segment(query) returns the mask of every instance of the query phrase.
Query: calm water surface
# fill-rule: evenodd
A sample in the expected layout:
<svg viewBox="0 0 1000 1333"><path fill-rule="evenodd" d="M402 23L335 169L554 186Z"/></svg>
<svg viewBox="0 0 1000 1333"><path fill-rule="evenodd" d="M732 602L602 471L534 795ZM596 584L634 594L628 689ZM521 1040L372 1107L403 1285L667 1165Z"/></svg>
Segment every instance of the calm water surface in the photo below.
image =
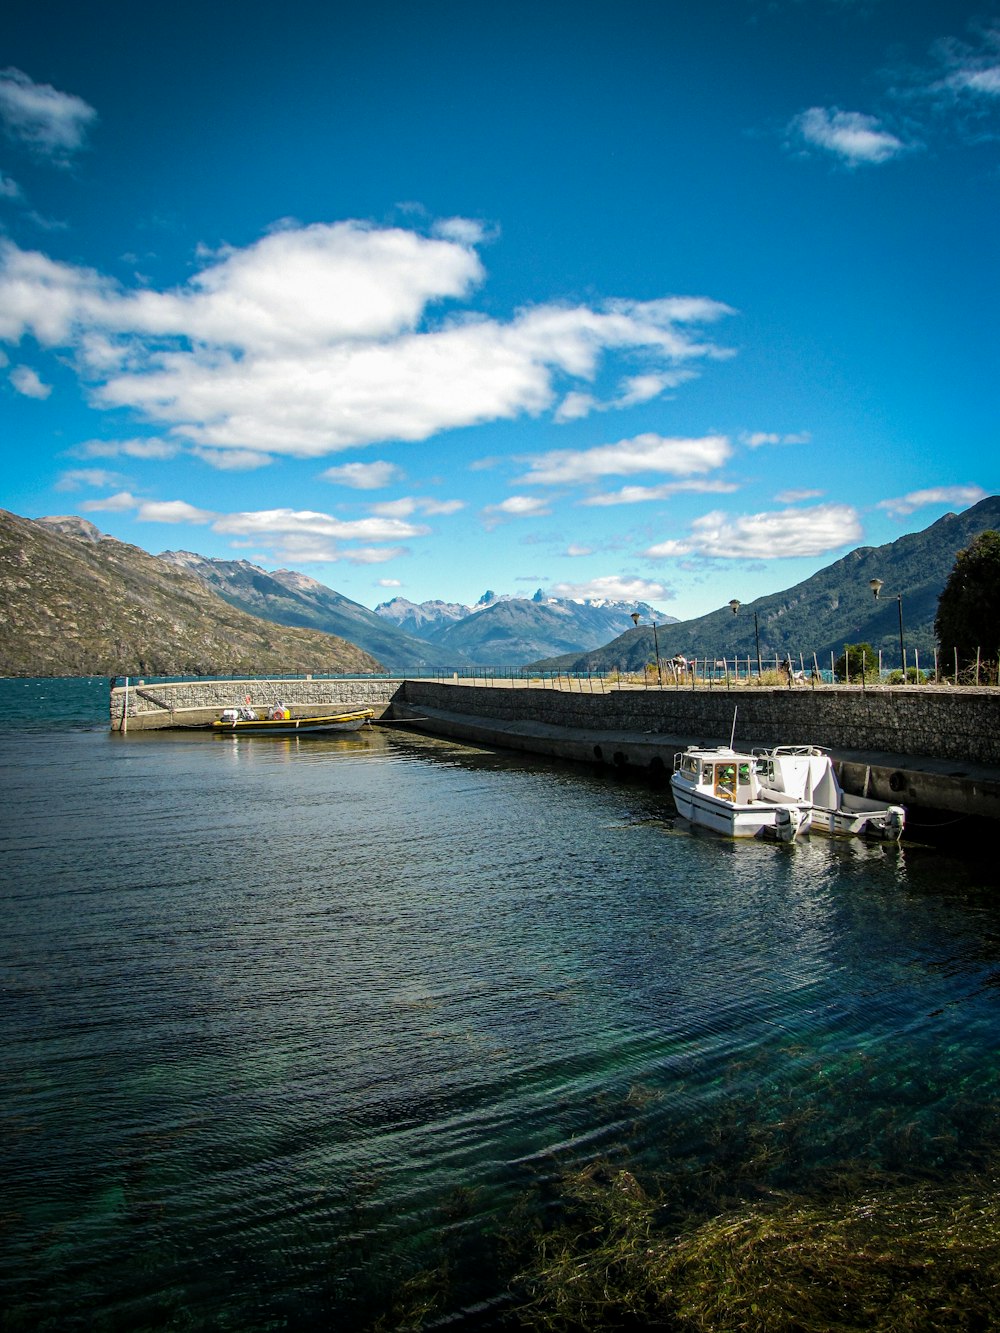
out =
<svg viewBox="0 0 1000 1333"><path fill-rule="evenodd" d="M572 768L485 752L383 728L333 739L111 734L105 729L107 682L0 682L2 832L0 1301L11 1329L363 1329L387 1311L406 1277L447 1266L447 1311L474 1327L501 1319L505 1274L498 1240L525 1199L557 1195L560 1174L604 1156L650 1173L689 1165L693 1182L723 1173L796 1190L848 1162L902 1175L965 1169L996 1142L1000 1031L1000 909L993 862L912 841L891 848L813 839L796 846L737 845L684 831L665 792ZM783 1142L775 1160L747 1170L756 1135Z"/></svg>

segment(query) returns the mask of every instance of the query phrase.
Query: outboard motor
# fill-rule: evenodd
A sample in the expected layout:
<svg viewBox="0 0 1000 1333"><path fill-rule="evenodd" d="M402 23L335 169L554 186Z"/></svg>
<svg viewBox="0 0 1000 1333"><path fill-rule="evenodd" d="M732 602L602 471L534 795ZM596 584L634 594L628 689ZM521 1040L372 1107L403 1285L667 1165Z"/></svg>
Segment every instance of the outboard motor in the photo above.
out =
<svg viewBox="0 0 1000 1333"><path fill-rule="evenodd" d="M883 827L883 836L886 840L897 841L901 838L905 822L905 810L899 806L890 806L887 810Z"/></svg>
<svg viewBox="0 0 1000 1333"><path fill-rule="evenodd" d="M802 811L796 806L780 806L775 813L775 837L780 842L790 842L797 836L802 820Z"/></svg>

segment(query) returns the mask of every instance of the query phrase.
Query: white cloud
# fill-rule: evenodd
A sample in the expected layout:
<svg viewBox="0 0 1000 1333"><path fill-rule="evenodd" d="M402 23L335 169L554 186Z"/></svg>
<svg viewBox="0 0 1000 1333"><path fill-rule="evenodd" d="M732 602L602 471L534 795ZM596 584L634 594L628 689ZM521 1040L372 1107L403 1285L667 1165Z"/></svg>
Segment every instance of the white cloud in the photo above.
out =
<svg viewBox="0 0 1000 1333"><path fill-rule="evenodd" d="M321 480L359 490L369 490L380 489L403 479L405 474L401 468L385 460L368 463L354 462L326 469L321 475Z"/></svg>
<svg viewBox="0 0 1000 1333"><path fill-rule="evenodd" d="M905 151L907 146L899 138L882 128L875 117L856 112L847 112L834 108L811 107L795 118L790 126L791 132L807 144L830 152L850 167L862 164L880 164Z"/></svg>
<svg viewBox="0 0 1000 1333"><path fill-rule="evenodd" d="M382 563L405 556L409 553L405 547L395 547L393 548L356 548L344 553L343 557L347 562L359 565L368 565Z"/></svg>
<svg viewBox="0 0 1000 1333"><path fill-rule="evenodd" d="M880 501L877 506L895 517L906 517L918 509L928 506L953 506L958 509L963 509L977 503L986 497L987 492L977 485L960 485L959 486L931 488L911 492L902 497Z"/></svg>
<svg viewBox="0 0 1000 1333"><path fill-rule="evenodd" d="M518 495L514 495L498 504L484 507L483 514L489 516L516 517L535 517L547 515L551 512L548 506L548 502L540 498Z"/></svg>
<svg viewBox="0 0 1000 1333"><path fill-rule="evenodd" d="M603 493L588 497L578 502L584 506L597 506L602 507L664 500L675 494L683 492L704 493L732 493L739 489L736 484L719 481L704 480L667 483L657 486L626 486L614 492Z"/></svg>
<svg viewBox="0 0 1000 1333"><path fill-rule="evenodd" d="M432 228L434 235L446 240L455 242L468 248L472 248L481 244L488 239L489 234L483 224L475 220L457 217L436 221Z"/></svg>
<svg viewBox="0 0 1000 1333"><path fill-rule="evenodd" d="M228 450L212 449L196 446L191 449L191 453L213 468L228 471L244 471L255 470L269 465L274 461L269 455L251 450L228 449Z"/></svg>
<svg viewBox="0 0 1000 1333"><path fill-rule="evenodd" d="M940 44L939 53L948 72L942 80L934 84L931 92L945 91L959 95L967 95L977 99L991 99L1000 97L1000 28L994 27L981 32L976 46L952 40Z"/></svg>
<svg viewBox="0 0 1000 1333"><path fill-rule="evenodd" d="M84 512L123 512L137 508L143 502L127 491L123 491L108 497L83 502L80 507Z"/></svg>
<svg viewBox="0 0 1000 1333"><path fill-rule="evenodd" d="M650 548L643 554L652 559L692 555L729 559L766 559L823 555L860 540L863 534L856 510L848 505L832 503L804 509L794 509L732 517L721 511L715 511L693 521L689 538L665 541Z"/></svg>
<svg viewBox="0 0 1000 1333"><path fill-rule="evenodd" d="M740 442L749 448L754 449L768 445L798 445L810 443L812 438L809 432L786 433L760 432L753 432L740 435Z"/></svg>
<svg viewBox="0 0 1000 1333"><path fill-rule="evenodd" d="M341 520L321 512L292 510L285 507L271 510L243 512L217 516L212 528L218 533L241 536L298 536L321 537L339 540L390 541L426 535L431 531L428 527L406 523L396 518L371 517L355 520Z"/></svg>
<svg viewBox="0 0 1000 1333"><path fill-rule="evenodd" d="M118 474L104 469L72 469L63 473L55 483L54 489L61 491L69 491L76 490L81 487L106 488L121 486L124 482L124 478Z"/></svg>
<svg viewBox="0 0 1000 1333"><path fill-rule="evenodd" d="M154 437L122 440L102 440L92 439L77 446L70 452L80 457L117 457L122 455L139 459L165 460L175 457L181 448L177 443Z"/></svg>
<svg viewBox="0 0 1000 1333"><path fill-rule="evenodd" d="M56 162L63 162L83 146L87 130L97 118L97 112L80 97L62 92L46 84L37 84L26 74L14 67L0 72L0 116L10 137L26 144L39 154Z"/></svg>
<svg viewBox="0 0 1000 1333"><path fill-rule="evenodd" d="M569 600L599 600L622 601L632 603L662 601L670 595L667 589L661 583L634 577L618 575L608 575L595 578L583 583L559 583L550 590L552 596Z"/></svg>
<svg viewBox="0 0 1000 1333"><path fill-rule="evenodd" d="M548 305L520 310L507 321L473 316L429 321L440 302L466 301L485 276L471 245L479 225L451 221L444 231L457 240L347 222L279 230L248 247L211 256L187 285L166 292L123 287L100 275L0 241L0 337L14 343L27 333L49 348L72 348L98 407L130 409L199 447L310 457L384 440L419 441L449 429L553 410L566 378L589 384L611 361L641 354L648 367L642 376L625 372L614 404L644 401L657 387L690 375L698 362L725 354L691 328L718 320L729 308L704 298L604 302L599 307Z"/></svg>
<svg viewBox="0 0 1000 1333"><path fill-rule="evenodd" d="M727 436L715 435L692 439L665 437L650 432L635 437L581 451L555 450L530 459L530 470L520 480L521 484L544 485L580 484L611 475L626 476L647 472L664 473L677 476L706 472L721 465L730 457L732 450Z"/></svg>
<svg viewBox="0 0 1000 1333"><path fill-rule="evenodd" d="M571 558L576 558L589 556L593 554L593 548L586 546L576 544L572 544L565 549L564 556Z"/></svg>
<svg viewBox="0 0 1000 1333"><path fill-rule="evenodd" d="M400 580L393 578L383 578L378 580L376 586L386 588L399 588L403 586Z"/></svg>
<svg viewBox="0 0 1000 1333"><path fill-rule="evenodd" d="M775 495L775 502L791 505L814 499L820 498L824 494L823 490L802 488L785 490Z"/></svg>
<svg viewBox="0 0 1000 1333"><path fill-rule="evenodd" d="M965 91L981 94L991 97L1000 97L1000 66L993 66L988 68L968 69L957 72L952 78L952 86L960 88Z"/></svg>
<svg viewBox="0 0 1000 1333"><path fill-rule="evenodd" d="M11 370L9 377L10 381L17 392L25 396L42 400L48 398L52 391L51 386L43 383L35 370L26 366L17 366Z"/></svg>
<svg viewBox="0 0 1000 1333"><path fill-rule="evenodd" d="M430 516L450 515L465 508L465 502L460 500L439 501L426 497L402 497L396 500L376 503L371 506L371 513L383 516L403 518L418 512Z"/></svg>
<svg viewBox="0 0 1000 1333"><path fill-rule="evenodd" d="M204 524L218 517L211 511L201 509L184 501L177 500L160 502L152 501L140 503L136 516L139 521L167 523L187 523Z"/></svg>
<svg viewBox="0 0 1000 1333"><path fill-rule="evenodd" d="M18 199L21 195L21 190L17 183L11 178L4 175L0 171L0 198L13 199Z"/></svg>

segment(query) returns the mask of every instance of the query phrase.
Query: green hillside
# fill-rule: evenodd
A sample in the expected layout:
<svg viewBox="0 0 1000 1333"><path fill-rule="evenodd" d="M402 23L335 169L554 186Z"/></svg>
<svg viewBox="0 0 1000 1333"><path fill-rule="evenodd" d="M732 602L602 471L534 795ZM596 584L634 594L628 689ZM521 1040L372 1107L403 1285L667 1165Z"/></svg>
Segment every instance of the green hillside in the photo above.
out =
<svg viewBox="0 0 1000 1333"><path fill-rule="evenodd" d="M900 666L898 593L902 598L905 648L911 666L915 649L924 665L932 663L935 641L933 625L938 600L958 553L981 531L1000 528L1000 497L991 496L959 515L948 514L924 530L879 547L861 547L792 588L743 605L735 617L727 605L702 617L657 628L661 659L677 654L702 658L756 658L754 612L759 626L760 652L765 662L790 655L796 664L801 656L809 666L815 653L820 665L828 665L831 652L840 655L846 643L867 642L882 653L885 667ZM653 628L643 626L592 652L551 658L531 664L537 669L581 671L640 670L655 657ZM876 577L885 584L876 602L869 584ZM733 590L739 596L739 570L734 561ZM993 655L996 644L983 646Z"/></svg>

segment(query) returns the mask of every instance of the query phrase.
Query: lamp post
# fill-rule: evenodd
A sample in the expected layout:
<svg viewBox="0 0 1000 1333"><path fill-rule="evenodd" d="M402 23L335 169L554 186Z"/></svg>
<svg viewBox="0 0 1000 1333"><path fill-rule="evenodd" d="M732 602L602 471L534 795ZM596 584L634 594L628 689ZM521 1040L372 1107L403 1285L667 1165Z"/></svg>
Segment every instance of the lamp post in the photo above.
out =
<svg viewBox="0 0 1000 1333"><path fill-rule="evenodd" d="M899 632L903 683L906 684L906 661L904 641L902 604L902 593L897 593L896 598L898 606ZM868 582L876 602L884 585L881 579L873 578Z"/></svg>
<svg viewBox="0 0 1000 1333"><path fill-rule="evenodd" d="M662 687L662 676L660 658L658 645L657 625L655 619L652 622L654 637L654 648L656 660L658 684ZM630 614L633 621L637 629L641 618L641 613L637 611Z"/></svg>
<svg viewBox="0 0 1000 1333"><path fill-rule="evenodd" d="M760 648L758 614L755 609L753 613L754 618L755 636L756 653L758 665L758 682L762 674L762 664ZM741 604L738 599L733 598L729 603L730 608L735 616L739 611Z"/></svg>

